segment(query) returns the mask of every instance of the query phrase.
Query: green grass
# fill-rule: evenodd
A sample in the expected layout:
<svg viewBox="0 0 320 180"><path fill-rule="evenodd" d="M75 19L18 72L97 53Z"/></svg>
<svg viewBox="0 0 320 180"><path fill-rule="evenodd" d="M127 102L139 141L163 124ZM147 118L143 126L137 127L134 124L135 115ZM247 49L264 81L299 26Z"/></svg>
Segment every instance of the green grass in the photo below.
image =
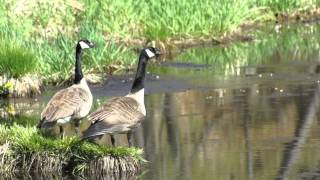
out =
<svg viewBox="0 0 320 180"><path fill-rule="evenodd" d="M16 0L0 0L0 39L4 42L13 42L20 45L13 49L9 56L14 56L23 52L28 55L19 55L19 61L11 61L5 65L14 67L12 72L7 70L1 71L11 76L21 76L30 71L36 71L47 83L63 81L71 77L73 72L75 44L80 38L86 38L94 41L97 45L95 49L87 50L83 62L84 73L98 73L105 72L107 67L111 64L123 65L122 67L129 66L137 62L137 55L132 51L132 47L127 47L117 44L118 40L126 41L136 39L165 41L172 38L183 38L214 37L235 31L244 23L268 20L273 19L273 12L284 12L320 4L320 0L261 0L246 0L242 1L232 0L219 0L215 1L205 0L198 2L187 0L134 1L134 0L122 1L101 0L95 1L84 0L76 1L40 1L32 0L22 4ZM34 69L21 70L25 62L30 58L38 60L38 65L33 65Z"/></svg>
<svg viewBox="0 0 320 180"><path fill-rule="evenodd" d="M27 74L35 72L37 70L36 68L38 64L38 60L33 52L25 48L24 48L17 44L9 41L4 40L0 40L5 43L4 44L0 44L0 75L3 75L5 72L8 76L17 78Z"/></svg>
<svg viewBox="0 0 320 180"><path fill-rule="evenodd" d="M302 8L307 8L313 5L319 5L320 3L320 1L318 0L304 0L306 1L300 0L256 0L257 5L260 6L264 6L269 7L272 11L277 12L288 12Z"/></svg>
<svg viewBox="0 0 320 180"><path fill-rule="evenodd" d="M194 67L192 68L167 68L151 67L153 73L166 74L173 74L177 76L203 76L212 77L212 75L222 76L229 75L239 75L239 68L254 65L265 65L269 66L275 64L293 62L311 61L315 62L320 55L319 53L320 43L320 26L310 26L306 27L298 24L295 26L291 25L282 27L281 32L276 33L273 28L264 29L255 33L254 36L260 38L251 42L243 43L242 42L230 44L226 46L212 47L202 47L190 49L178 55L173 60L178 63L188 63L202 65L209 65L202 71ZM288 68L285 64L282 68Z"/></svg>
<svg viewBox="0 0 320 180"><path fill-rule="evenodd" d="M30 126L25 127L15 124L10 127L0 124L0 144L2 144L6 141L9 141L11 146L11 151L14 153L39 152L51 152L55 154L63 154L67 156L76 155L74 156L80 157L86 161L89 161L96 157L101 157L106 155L117 156L129 156L137 159L141 159L142 150L137 148L117 147L116 148L108 146L94 144L86 141L82 141L77 137L67 137L63 139L59 139L46 137L42 136L34 126L30 127Z"/></svg>
<svg viewBox="0 0 320 180"><path fill-rule="evenodd" d="M210 37L215 36L235 30L243 23L250 20L255 21L266 17L269 14L261 14L262 7L250 7L250 0L240 1L226 1L222 0L214 1L202 1L202 4L196 1L182 0L184 1L170 0L161 0L163 1L150 3L151 8L149 18L146 22L144 33L147 38L164 40L169 37L197 37L206 36Z"/></svg>
<svg viewBox="0 0 320 180"><path fill-rule="evenodd" d="M24 115L10 116L10 110L12 110L14 109L13 106L9 106L11 105L5 107L1 107L0 105L0 110L5 112L8 113L9 116L5 118L1 118L0 123L0 125L7 126L11 126L15 124L20 126L27 127L37 125L37 124L39 121L38 116L32 115Z"/></svg>
<svg viewBox="0 0 320 180"><path fill-rule="evenodd" d="M10 148L8 153L14 157L20 157L24 155L41 154L45 154L58 157L59 156L65 159L73 159L77 163L75 168L82 169L79 167L85 167L85 164L97 158L109 155L113 157L130 157L136 160L143 160L142 155L142 150L137 148L117 147L112 147L94 144L85 141L81 141L78 137L67 137L63 139L58 139L46 137L42 136L34 126L31 127L29 126L24 127L16 124L10 127L0 123L0 144L4 144L5 142L9 142Z"/></svg>

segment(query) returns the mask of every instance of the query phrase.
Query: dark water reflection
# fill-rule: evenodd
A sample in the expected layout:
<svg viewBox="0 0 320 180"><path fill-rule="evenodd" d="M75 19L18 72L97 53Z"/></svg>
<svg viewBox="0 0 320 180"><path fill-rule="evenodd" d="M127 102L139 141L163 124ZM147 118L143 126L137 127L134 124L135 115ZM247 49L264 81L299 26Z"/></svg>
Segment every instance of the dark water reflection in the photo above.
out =
<svg viewBox="0 0 320 180"><path fill-rule="evenodd" d="M176 62L171 67L170 63L151 65L146 84L146 98L147 118L134 133L134 144L144 149L145 157L149 162L140 178L145 179L289 179L313 179L320 178L320 120L319 115L320 77L319 72L320 62L319 41L312 40L314 45L308 45L309 49L291 45L299 56L292 58L292 48L275 48L271 46L274 50L267 50L268 54L264 56L260 55L257 62L248 61L232 68L232 73L222 73L216 67L208 66L190 65L184 66L180 56L176 57ZM131 76L113 76L105 86L92 86L92 90L97 100L96 105L113 96L123 95L128 92L132 81ZM28 121L36 121L41 110L52 93L48 93L46 97L39 97L38 101L32 101L23 106L26 102L17 101L13 103L16 109L24 109L19 118L30 117ZM116 137L119 145L127 146L126 137L121 135ZM197 50L192 50L181 57L196 57ZM73 125L66 125L67 135L74 135ZM216 49L211 52L208 48L204 58L210 58L210 53L217 54ZM109 143L109 136L100 139L100 143ZM84 121L81 125L82 130L88 126L88 122ZM10 115L6 115L6 119L0 121L11 121ZM232 54L227 56L232 59L236 54ZM1 113L6 111L3 105ZM278 49L285 52L279 54ZM250 51L249 55L255 54Z"/></svg>
<svg viewBox="0 0 320 180"><path fill-rule="evenodd" d="M146 95L147 118L139 129L134 134L135 145L143 148L145 152L145 158L149 161L142 179L263 179L284 178L316 177L320 176L319 171L320 156L318 152L320 145L320 128L318 115L319 105L319 84L316 79L320 79L320 75L316 74L311 77L307 76L300 82L266 81L257 82L245 77L237 79L242 82L236 89L232 84L227 84L221 88L207 88L191 87L178 92L152 93ZM33 120L36 117L45 103L34 103ZM118 138L118 145L127 145L126 138L120 134ZM74 135L73 125L65 126L68 135ZM109 139L106 135L100 142L108 144ZM88 122L84 121L81 127L86 128ZM125 93L125 89L119 92L119 94ZM157 80L160 84L164 82ZM14 120L19 123L19 119Z"/></svg>
<svg viewBox="0 0 320 180"><path fill-rule="evenodd" d="M156 105L148 111L154 116L150 116L143 127L146 154L152 165L148 174L151 179L269 179L273 177L288 176L298 177L317 170L320 157L317 152L319 145L318 125L316 115L318 110L319 92L315 84L299 86L295 89L287 89L282 93L262 88L242 89L232 89L200 91L189 91L171 94L153 95L149 97L148 102ZM310 92L304 92L303 89L314 89ZM296 94L288 97L287 93Z"/></svg>

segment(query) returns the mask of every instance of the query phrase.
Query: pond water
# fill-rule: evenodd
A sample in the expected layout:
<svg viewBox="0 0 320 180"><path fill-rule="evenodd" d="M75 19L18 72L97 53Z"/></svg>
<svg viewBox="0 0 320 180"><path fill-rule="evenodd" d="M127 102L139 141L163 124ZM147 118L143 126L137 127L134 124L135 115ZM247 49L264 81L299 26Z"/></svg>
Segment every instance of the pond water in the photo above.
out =
<svg viewBox="0 0 320 180"><path fill-rule="evenodd" d="M252 42L216 47L202 47L189 49L178 55L160 63L152 63L148 68L149 72L147 76L145 101L147 112L147 118L134 133L134 145L144 149L145 157L149 162L139 177L141 179L275 179L311 179L320 178L320 118L319 114L320 90L320 25L299 25L282 27L278 33L272 28L253 34L257 39ZM44 96L33 99L12 99L1 104L0 111L2 118L1 122L36 123L43 107L56 90L46 92ZM102 86L90 86L96 99L95 108L110 97L124 95L129 91L132 81L133 74L110 77L106 84ZM127 146L125 135L116 136L117 145ZM74 135L73 125L64 126L67 135ZM100 143L110 143L107 136L100 140ZM83 121L80 129L85 129L89 122ZM17 114L13 119L12 114ZM58 128L53 130L59 132Z"/></svg>

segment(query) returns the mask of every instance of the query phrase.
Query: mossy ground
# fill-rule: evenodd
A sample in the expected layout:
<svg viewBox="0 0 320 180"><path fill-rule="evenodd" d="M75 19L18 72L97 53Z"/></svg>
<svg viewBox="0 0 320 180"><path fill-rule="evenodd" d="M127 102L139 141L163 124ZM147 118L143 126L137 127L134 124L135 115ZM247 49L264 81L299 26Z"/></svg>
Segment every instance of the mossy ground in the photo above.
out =
<svg viewBox="0 0 320 180"><path fill-rule="evenodd" d="M90 171L90 164L96 166L99 161L102 170L108 162L110 168L122 171L121 166L126 167L126 166L131 167L126 169L134 170L139 168L139 163L143 161L142 154L142 150L137 148L117 147L112 147L94 144L86 141L82 141L77 137L67 137L63 139L52 138L43 136L35 127L25 127L15 124L9 128L4 124L0 124L0 144L3 146L0 149L0 158L4 160L7 163L2 164L3 170L8 171L17 170L21 169L25 171L39 170L46 171L61 171L66 168L71 171L78 172Z"/></svg>

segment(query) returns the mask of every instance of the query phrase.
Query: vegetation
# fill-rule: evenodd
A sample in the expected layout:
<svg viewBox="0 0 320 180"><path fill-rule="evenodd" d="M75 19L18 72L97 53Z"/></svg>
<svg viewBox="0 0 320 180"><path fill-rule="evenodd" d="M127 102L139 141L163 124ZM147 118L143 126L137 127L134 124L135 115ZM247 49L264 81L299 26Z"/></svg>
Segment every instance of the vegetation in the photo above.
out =
<svg viewBox="0 0 320 180"><path fill-rule="evenodd" d="M174 73L177 76L185 77L185 76L189 75L194 77L195 73L198 77L203 72L204 77L212 77L212 75L241 75L239 71L240 67L254 65L266 65L279 64L278 60L283 62L279 63L286 63L285 61L315 61L314 57L319 56L319 49L320 47L319 42L320 32L319 30L320 26L305 26L301 27L298 25L294 26L283 26L279 32L277 32L272 28L257 32L252 36L260 38L251 42L243 43L234 43L226 46L218 47L206 47L194 48L178 55L174 58L176 63L182 67L180 69L174 68L162 68L156 67L154 72L162 74ZM186 68L182 68L187 63L191 63L193 66ZM203 71L199 71L196 66L199 66L206 69ZM288 68L287 66L277 68ZM192 68L195 69L193 72Z"/></svg>
<svg viewBox="0 0 320 180"><path fill-rule="evenodd" d="M0 96L4 96L8 95L11 90L12 92L13 86L12 82L8 81L8 82L3 83L5 84L0 84Z"/></svg>
<svg viewBox="0 0 320 180"><path fill-rule="evenodd" d="M262 6L269 7L272 11L277 12L288 12L296 10L300 8L304 8L309 7L313 5L319 5L320 3L320 1L318 0L309 0L305 1L299 0L256 0L256 2L258 6Z"/></svg>
<svg viewBox="0 0 320 180"><path fill-rule="evenodd" d="M8 76L16 78L27 74L28 73L33 73L36 69L38 61L34 54L30 51L20 46L15 43L10 42L10 40L7 44L6 41L1 41L5 43L0 45L0 70L1 74L0 75L5 72Z"/></svg>
<svg viewBox="0 0 320 180"><path fill-rule="evenodd" d="M200 3L188 0L130 1L90 1L86 0L74 1L51 1L47 0L43 1L35 0L30 1L0 0L0 36L1 42L8 42L9 49L5 48L0 51L1 58L0 63L1 74L5 73L10 76L19 77L32 72L42 76L47 83L54 82L60 82L70 78L73 70L75 42L81 38L87 38L97 43L96 48L86 52L84 59L84 72L89 73L96 73L105 72L107 67L112 64L118 66L116 68L130 66L137 61L131 46L122 45L132 41L141 40L144 44L150 40L165 41L174 38L179 38L217 37L235 31L244 23L274 19L273 12L287 12L319 5L319 0L287 0L283 1L271 0L250 0L238 1L234 0L226 1L221 0L215 1L205 0ZM10 69L2 70L8 67Z"/></svg>
<svg viewBox="0 0 320 180"><path fill-rule="evenodd" d="M32 166L32 162L22 162L25 160L21 157L28 156L32 157L34 154L44 156L56 157L55 163L62 159L67 162L71 160L76 171L83 170L86 168L86 164L90 163L93 160L107 156L116 158L127 157L132 158L136 161L143 160L141 155L143 150L135 148L117 147L115 148L106 146L98 145L87 142L82 141L77 137L67 137L63 139L57 139L46 137L40 134L34 126L27 126L25 127L15 124L11 127L8 127L4 124L0 124L0 144L9 143L9 151L4 154L16 160L11 162L14 163L20 162L22 167L24 163L29 163L30 167ZM61 161L63 162L59 162L61 167L65 162ZM0 151L0 155L2 154Z"/></svg>

